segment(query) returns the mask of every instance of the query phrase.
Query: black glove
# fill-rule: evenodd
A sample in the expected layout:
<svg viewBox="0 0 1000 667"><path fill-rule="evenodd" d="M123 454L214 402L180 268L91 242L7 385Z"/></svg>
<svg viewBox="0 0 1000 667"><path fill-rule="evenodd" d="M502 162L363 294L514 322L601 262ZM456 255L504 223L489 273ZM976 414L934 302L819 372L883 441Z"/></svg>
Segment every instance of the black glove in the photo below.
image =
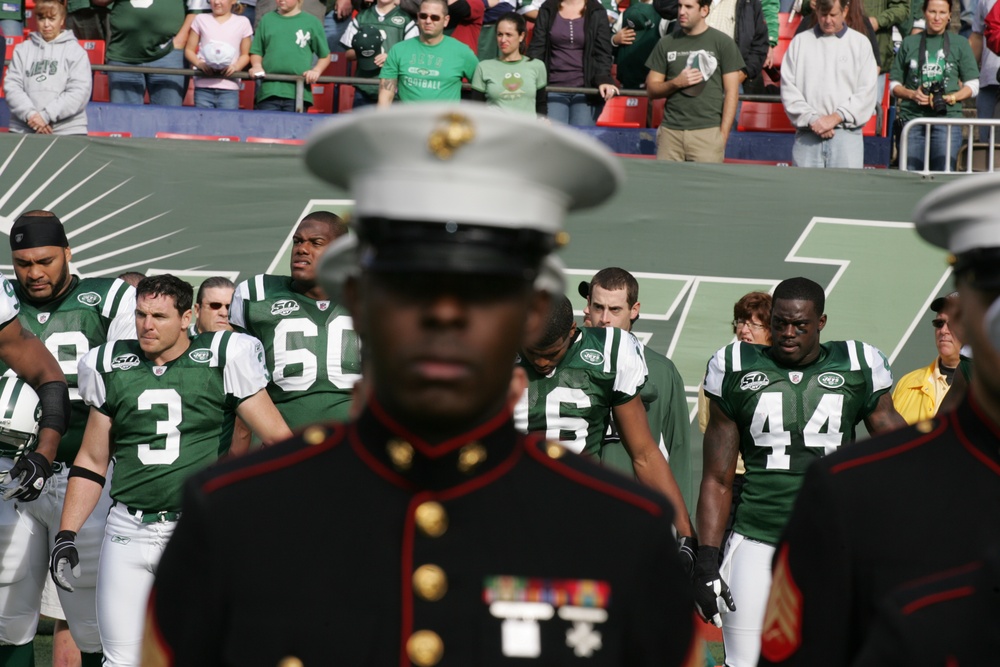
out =
<svg viewBox="0 0 1000 667"><path fill-rule="evenodd" d="M699 614L705 622L714 624L717 628L722 626L719 604L720 599L730 612L736 609L729 587L720 575L719 566L719 549L715 547L702 546L698 549L694 572L694 591L695 605Z"/></svg>
<svg viewBox="0 0 1000 667"><path fill-rule="evenodd" d="M3 493L3 500L14 498L27 502L38 498L46 482L52 475L51 465L45 457L37 452L31 451L19 457L0 483L4 485L14 484Z"/></svg>
<svg viewBox="0 0 1000 667"><path fill-rule="evenodd" d="M679 538L678 543L679 554L682 567L685 573L689 578L693 576L694 569L698 547L698 542L696 537L690 536L684 536Z"/></svg>
<svg viewBox="0 0 1000 667"><path fill-rule="evenodd" d="M66 591L73 592L74 588L68 581L65 571L67 564L71 569L74 577L78 578L81 573L79 554L75 544L76 532L62 529L56 536L50 562L50 573L55 584Z"/></svg>

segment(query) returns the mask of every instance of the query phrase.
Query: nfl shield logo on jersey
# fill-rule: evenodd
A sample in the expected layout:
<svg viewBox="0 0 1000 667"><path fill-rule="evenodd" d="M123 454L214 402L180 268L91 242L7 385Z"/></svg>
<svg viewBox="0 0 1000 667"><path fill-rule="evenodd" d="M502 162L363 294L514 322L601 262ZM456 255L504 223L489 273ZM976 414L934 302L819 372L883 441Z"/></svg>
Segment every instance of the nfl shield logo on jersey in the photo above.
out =
<svg viewBox="0 0 1000 667"><path fill-rule="evenodd" d="M317 301L317 307L318 307L320 311L325 311L329 308L330 302L329 300L324 300L322 301Z"/></svg>
<svg viewBox="0 0 1000 667"><path fill-rule="evenodd" d="M803 377L803 372L793 371L789 373L789 378L792 383L796 384L800 383Z"/></svg>
<svg viewBox="0 0 1000 667"><path fill-rule="evenodd" d="M168 368L164 366L154 366L153 369L154 375L158 376L162 376Z"/></svg>
<svg viewBox="0 0 1000 667"><path fill-rule="evenodd" d="M40 313L37 315L37 319L40 324L45 324L48 320L50 316L50 313L45 312L47 313Z"/></svg>

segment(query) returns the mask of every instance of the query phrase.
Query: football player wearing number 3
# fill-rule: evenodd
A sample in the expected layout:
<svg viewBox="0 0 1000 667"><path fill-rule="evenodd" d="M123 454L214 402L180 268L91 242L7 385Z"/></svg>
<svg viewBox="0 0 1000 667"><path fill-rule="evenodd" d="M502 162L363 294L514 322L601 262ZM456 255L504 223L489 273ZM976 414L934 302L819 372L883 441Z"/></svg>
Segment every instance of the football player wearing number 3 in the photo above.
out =
<svg viewBox="0 0 1000 667"><path fill-rule="evenodd" d="M727 667L756 666L764 614L770 587L772 557L809 463L854 441L856 425L863 421L871 434L906 426L891 402L892 377L888 362L881 352L863 341L837 341L820 345L820 333L826 323L824 291L820 285L802 277L782 281L774 290L770 324L773 344L768 347L736 342L718 351L709 362L704 384L706 395L711 399L709 425L704 438L704 470L697 513L697 525L701 544L695 569L695 601L702 618L723 628ZM720 568L719 553L731 502L731 490L738 452L742 452L746 469L742 498Z"/></svg>
<svg viewBox="0 0 1000 667"><path fill-rule="evenodd" d="M22 571L47 568L48 555L58 530L71 464L80 448L89 408L80 400L77 384L77 363L91 348L116 339L135 338L134 313L135 289L121 280L110 278L81 278L70 273L71 249L62 223L52 211L36 210L23 213L11 227L10 244L15 277L14 292L21 305L18 318L22 327L36 335L55 358L68 383L70 402L69 428L61 440L52 465L52 475L35 501L20 504L21 520L32 524L34 529L14 531L0 542L0 552L7 554L37 554L38 563ZM101 645L97 622L95 598L97 567L110 499L105 491L96 510L81 529L77 544L81 557L81 574L75 595L57 595L57 589L47 576L29 586L30 576L19 580L18 612L4 611L5 628L24 627L27 641L34 633L39 611L39 587L44 584L40 613L57 619L54 643L54 660L57 665L65 653L73 654L76 648L66 635L67 618L72 638L82 652L83 667L101 666ZM22 639L0 632L0 639L20 644ZM12 665L4 660L0 649L0 664ZM8 368L0 362L0 373Z"/></svg>
<svg viewBox="0 0 1000 667"><path fill-rule="evenodd" d="M360 347L349 312L338 302L331 300L317 281L316 270L320 257L329 244L347 232L347 224L331 212L317 211L303 217L294 233L289 277L261 274L240 283L236 288L230 310L230 321L235 331L247 333L259 339L264 345L267 367L272 376L267 392L289 426L294 428L325 420L347 421L350 406L352 387L360 377Z"/></svg>
<svg viewBox="0 0 1000 667"><path fill-rule="evenodd" d="M188 477L218 459L229 448L224 421L238 414L266 445L292 436L264 389L268 379L261 342L247 335L223 331L188 337L193 295L191 286L172 275L145 277L138 285L134 322L139 341L123 340L92 349L79 364L79 391L90 410L82 445L73 465L51 563L52 576L58 586L72 592L80 561L74 538L99 501L112 454L116 463L109 494L114 502L108 515L97 580L97 613L106 667L139 664L145 606L158 561L179 517L182 485Z"/></svg>

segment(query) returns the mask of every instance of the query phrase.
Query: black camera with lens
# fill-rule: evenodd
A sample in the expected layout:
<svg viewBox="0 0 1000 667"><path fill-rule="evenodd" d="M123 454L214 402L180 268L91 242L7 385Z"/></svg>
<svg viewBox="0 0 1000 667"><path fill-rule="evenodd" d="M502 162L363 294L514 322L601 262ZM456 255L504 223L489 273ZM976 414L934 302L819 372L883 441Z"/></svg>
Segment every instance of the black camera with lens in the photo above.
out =
<svg viewBox="0 0 1000 667"><path fill-rule="evenodd" d="M948 105L944 98L945 94L945 89L944 82L940 81L936 81L927 86L925 90L931 101L932 112L936 115L946 115L948 111Z"/></svg>

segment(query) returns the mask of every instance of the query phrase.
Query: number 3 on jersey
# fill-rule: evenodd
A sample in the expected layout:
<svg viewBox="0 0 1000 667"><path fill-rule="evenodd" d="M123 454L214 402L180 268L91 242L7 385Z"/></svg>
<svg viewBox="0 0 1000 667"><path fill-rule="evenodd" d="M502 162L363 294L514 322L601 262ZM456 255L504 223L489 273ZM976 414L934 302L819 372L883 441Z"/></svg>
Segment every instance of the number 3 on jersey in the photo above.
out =
<svg viewBox="0 0 1000 667"><path fill-rule="evenodd" d="M182 399L175 389L147 389L138 396L138 410L149 410L158 405L164 405L167 409L167 420L156 421L156 434L165 436L165 447L153 449L150 444L138 444L138 458L144 465L168 465L177 460L180 454L180 444L181 436L178 427L182 420Z"/></svg>
<svg viewBox="0 0 1000 667"><path fill-rule="evenodd" d="M305 318L282 319L275 327L273 346L274 367L272 377L272 381L286 391L306 391L316 382L318 374L318 363L317 356L310 348L317 348L317 341L309 341L318 337L318 327L313 321ZM325 356L327 375L330 382L339 389L350 389L359 376L343 371L343 339L346 331L352 333L353 322L349 316L341 315L327 323L326 328L327 347ZM306 347L296 348L289 348L289 337L293 334L299 334L305 339ZM290 366L301 367L301 371L291 375L287 374Z"/></svg>
<svg viewBox="0 0 1000 667"><path fill-rule="evenodd" d="M750 428L750 433L756 446L772 448L772 453L767 456L766 468L770 470L790 470L791 458L786 449L791 445L791 433L785 429L783 405L783 395L779 392L763 392L759 397ZM843 439L841 426L844 398L842 394L825 393L803 429L803 440L806 447L823 448L825 456L837 450Z"/></svg>

